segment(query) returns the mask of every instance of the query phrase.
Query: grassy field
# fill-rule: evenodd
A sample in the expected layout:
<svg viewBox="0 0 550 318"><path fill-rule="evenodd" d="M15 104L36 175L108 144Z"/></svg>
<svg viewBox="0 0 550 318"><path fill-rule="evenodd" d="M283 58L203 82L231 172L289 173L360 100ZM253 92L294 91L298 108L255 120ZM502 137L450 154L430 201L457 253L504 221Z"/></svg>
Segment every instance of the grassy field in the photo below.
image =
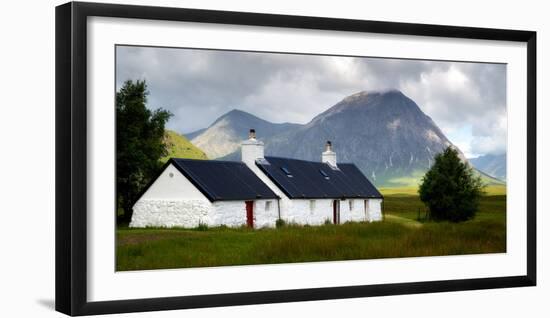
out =
<svg viewBox="0 0 550 318"><path fill-rule="evenodd" d="M137 229L121 228L117 230L117 271L134 270L276 263L280 263L423 256L506 252L506 204L505 187L487 189L487 193L482 200L480 210L475 219L460 224L424 221L424 206L419 200L414 189L384 189L385 200L384 204L385 220L382 222L316 226L288 226L276 229L266 229L252 230L245 228L159 229Z"/></svg>

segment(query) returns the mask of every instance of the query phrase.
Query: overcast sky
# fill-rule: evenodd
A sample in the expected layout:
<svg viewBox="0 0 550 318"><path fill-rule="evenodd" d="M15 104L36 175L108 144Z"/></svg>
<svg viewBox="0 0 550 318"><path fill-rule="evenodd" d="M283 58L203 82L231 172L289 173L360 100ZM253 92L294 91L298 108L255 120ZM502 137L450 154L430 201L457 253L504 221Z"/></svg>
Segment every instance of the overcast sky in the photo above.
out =
<svg viewBox="0 0 550 318"><path fill-rule="evenodd" d="M240 109L272 122L306 123L315 116L351 94L366 90L398 89L415 101L424 112L431 117L453 143L469 157L490 153L497 154L506 152L506 66L501 64L466 63L372 58L362 58L184 49L178 49L118 46L116 72L117 91L125 80L146 79L150 93L148 103L149 109L162 108L170 110L174 115L168 124L168 128L185 133L206 127L220 116L233 109Z"/></svg>

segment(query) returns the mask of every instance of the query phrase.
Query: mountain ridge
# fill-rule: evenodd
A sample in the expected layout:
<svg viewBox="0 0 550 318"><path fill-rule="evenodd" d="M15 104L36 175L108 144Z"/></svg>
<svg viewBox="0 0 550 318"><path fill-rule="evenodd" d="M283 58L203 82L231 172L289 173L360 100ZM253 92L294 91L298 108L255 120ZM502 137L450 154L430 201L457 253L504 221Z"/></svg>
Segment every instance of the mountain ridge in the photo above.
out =
<svg viewBox="0 0 550 318"><path fill-rule="evenodd" d="M267 138L273 135L277 135L289 130L296 128L300 124L284 123L272 123L242 110L234 109L216 119L210 126L206 128L199 134L190 140L192 143L204 151L209 158L219 158L232 153L240 148L240 143L246 138L250 128L256 128L258 138Z"/></svg>
<svg viewBox="0 0 550 318"><path fill-rule="evenodd" d="M433 162L433 156L449 146L456 148L461 158L467 161L460 149L451 143L432 119L424 113L416 103L400 91L395 89L383 91L362 91L346 97L313 118L305 125L285 124L274 124L247 113L253 117L243 116L244 111L229 112L219 118L201 134L194 138L192 142L207 153L208 157L229 160L240 160L239 143L245 139L249 128L255 128L258 138L264 142L266 155L316 161L320 160L325 142L331 140L339 162L351 162L356 164L367 177L377 185L392 186L408 186L417 183ZM214 148L223 149L214 156L210 155L204 144L197 142L213 141L212 136L216 137ZM231 117L231 121L223 120L225 115Z"/></svg>
<svg viewBox="0 0 550 318"><path fill-rule="evenodd" d="M476 158L469 159L470 163L479 170L491 176L499 179L505 181L507 176L506 171L506 154L501 154L495 155L491 154L487 154Z"/></svg>

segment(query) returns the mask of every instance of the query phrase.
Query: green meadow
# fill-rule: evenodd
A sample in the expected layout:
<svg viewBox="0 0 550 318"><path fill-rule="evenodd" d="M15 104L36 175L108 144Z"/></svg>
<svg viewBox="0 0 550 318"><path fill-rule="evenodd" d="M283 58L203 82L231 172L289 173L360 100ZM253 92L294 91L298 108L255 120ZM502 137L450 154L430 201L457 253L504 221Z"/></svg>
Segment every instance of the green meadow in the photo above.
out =
<svg viewBox="0 0 550 318"><path fill-rule="evenodd" d="M506 252L506 186L496 185L487 188L478 212L474 219L461 223L437 222L426 220L425 207L419 199L415 187L380 189L384 196L384 221L371 223L348 223L339 225L307 226L295 226L289 225L272 229L229 228L225 227L210 228L202 227L196 229L162 228L133 229L122 227L117 230L117 271L238 265L265 264L385 258L493 253Z"/></svg>

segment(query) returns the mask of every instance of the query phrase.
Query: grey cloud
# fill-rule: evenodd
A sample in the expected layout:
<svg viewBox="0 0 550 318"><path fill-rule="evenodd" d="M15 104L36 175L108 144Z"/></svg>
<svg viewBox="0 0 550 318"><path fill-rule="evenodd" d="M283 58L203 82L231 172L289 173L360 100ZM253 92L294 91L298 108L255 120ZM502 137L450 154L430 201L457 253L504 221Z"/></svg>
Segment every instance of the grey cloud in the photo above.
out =
<svg viewBox="0 0 550 318"><path fill-rule="evenodd" d="M175 113L168 126L180 132L189 132L207 126L218 117L234 108L243 109L269 121L305 123L343 98L358 91L397 88L413 99L443 130L449 132L470 124L472 133L471 150L477 153L498 153L506 150L506 65L371 58L363 58L202 50L135 47L117 47L117 88L127 79L146 79L150 90L149 107L154 108L162 107Z"/></svg>

